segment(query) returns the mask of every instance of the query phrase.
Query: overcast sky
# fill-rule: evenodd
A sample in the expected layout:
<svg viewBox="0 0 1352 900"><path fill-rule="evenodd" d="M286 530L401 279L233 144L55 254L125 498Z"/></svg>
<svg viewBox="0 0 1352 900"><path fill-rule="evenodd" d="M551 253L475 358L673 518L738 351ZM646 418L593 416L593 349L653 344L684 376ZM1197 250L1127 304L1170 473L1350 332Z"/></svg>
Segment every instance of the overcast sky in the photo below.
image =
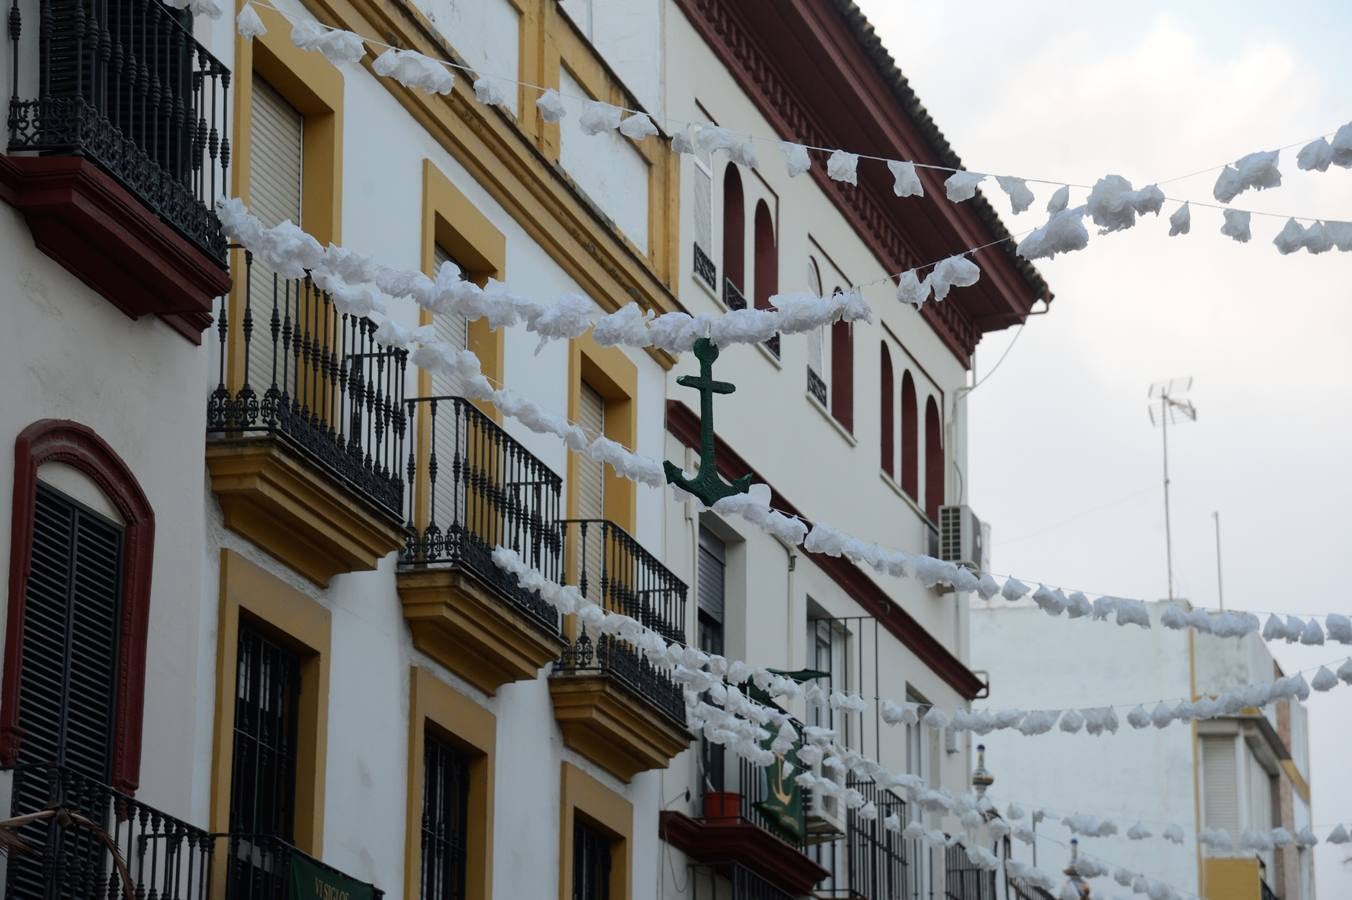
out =
<svg viewBox="0 0 1352 900"><path fill-rule="evenodd" d="M1166 594L1160 436L1147 418L1147 388L1156 380L1191 374L1199 421L1170 431L1176 594L1211 607L1218 601L1212 511L1221 511L1226 605L1231 608L1306 613L1350 610L1347 513L1352 504L1352 303L1352 253L1280 256L1270 242L1285 220L1254 216L1252 242L1242 245L1220 235L1220 212L1193 208L1191 236L1168 238L1166 221L1148 217L1131 232L1091 238L1090 249L1039 265L1056 294L1048 315L1031 319L1003 364L971 397L970 504L993 528L993 570L1094 592L1158 599ZM971 170L1089 183L1108 173L1122 174L1139 187L1332 131L1352 118L1352 4L1224 2L1094 4L1091 12L1068 13L1062 2L946 4L859 0L913 86ZM1336 691L1310 700L1315 825L1352 820L1352 699ZM1237 198L1235 207L1352 221L1352 171L1297 172L1292 149L1282 153L1283 187ZM1316 857L1320 900L1352 896L1352 863L1340 865L1338 848L1321 848ZM1339 647L1274 647L1288 671L1340 659ZM1010 218L1004 195L992 186L986 191L1015 232L1041 224L1050 187L1040 186L1032 212ZM1210 200L1216 172L1165 185L1167 196ZM989 336L978 349L978 376L995 364L1014 332Z"/></svg>

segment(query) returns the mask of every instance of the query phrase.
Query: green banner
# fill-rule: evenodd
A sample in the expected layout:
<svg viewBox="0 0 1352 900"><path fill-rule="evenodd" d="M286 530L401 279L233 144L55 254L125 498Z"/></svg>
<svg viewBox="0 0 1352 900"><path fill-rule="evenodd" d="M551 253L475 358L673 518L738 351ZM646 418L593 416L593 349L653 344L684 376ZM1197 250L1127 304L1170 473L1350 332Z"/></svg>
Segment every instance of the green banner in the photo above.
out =
<svg viewBox="0 0 1352 900"><path fill-rule="evenodd" d="M357 881L320 864L302 853L292 852L290 863L290 881L287 900L374 900L374 888L369 884Z"/></svg>
<svg viewBox="0 0 1352 900"><path fill-rule="evenodd" d="M798 761L797 750L802 744L801 732L798 743L786 752L775 754L775 762L763 769L763 799L752 805L774 825L784 838L793 843L801 843L806 835L805 812L802 789L795 780L796 776L807 768ZM789 677L799 683L827 676L827 673L809 669L790 672L777 670L769 671ZM748 685L748 695L761 704L771 706L775 705L773 699L754 685ZM773 735L762 744L768 750L774 739Z"/></svg>

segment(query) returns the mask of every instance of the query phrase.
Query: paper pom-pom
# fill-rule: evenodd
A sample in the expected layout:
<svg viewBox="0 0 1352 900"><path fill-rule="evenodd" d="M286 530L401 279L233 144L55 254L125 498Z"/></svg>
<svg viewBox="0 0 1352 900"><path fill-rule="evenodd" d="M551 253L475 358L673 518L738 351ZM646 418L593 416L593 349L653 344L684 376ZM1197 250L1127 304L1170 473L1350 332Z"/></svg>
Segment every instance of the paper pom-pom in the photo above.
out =
<svg viewBox="0 0 1352 900"><path fill-rule="evenodd" d="M784 156L787 173L790 178L794 178L807 172L811 166L811 159L807 148L803 145L789 142L781 142L780 148Z"/></svg>
<svg viewBox="0 0 1352 900"><path fill-rule="evenodd" d="M1128 724L1137 730L1147 727L1151 724L1151 715L1140 705L1138 705L1129 712L1126 717Z"/></svg>
<svg viewBox="0 0 1352 900"><path fill-rule="evenodd" d="M980 276L980 268L964 255L955 255L940 261L925 280L931 291L936 302L944 300L947 296L951 287L968 287L976 284Z"/></svg>
<svg viewBox="0 0 1352 900"><path fill-rule="evenodd" d="M1343 824L1338 824L1326 837L1326 842L1332 844L1345 844L1352 840L1347 829Z"/></svg>
<svg viewBox="0 0 1352 900"><path fill-rule="evenodd" d="M1029 586L1012 577L1007 579L1000 592L1005 599L1011 602L1017 601L1029 592Z"/></svg>
<svg viewBox="0 0 1352 900"><path fill-rule="evenodd" d="M1084 249L1088 242L1088 231L1083 222L1084 207L1053 212L1047 223L1033 231L1018 244L1017 253L1026 259L1054 258L1058 253L1071 252Z"/></svg>
<svg viewBox="0 0 1352 900"><path fill-rule="evenodd" d="M1135 841L1147 839L1152 837L1152 832L1144 826L1141 822L1137 822L1127 831L1126 836L1131 840Z"/></svg>
<svg viewBox="0 0 1352 900"><path fill-rule="evenodd" d="M251 4L246 4L241 10L236 19L237 32L243 39L248 40L265 35L267 30L261 18Z"/></svg>
<svg viewBox="0 0 1352 900"><path fill-rule="evenodd" d="M1053 193L1047 205L1047 212L1052 214L1063 211L1067 208L1069 200L1069 186L1063 185Z"/></svg>
<svg viewBox="0 0 1352 900"><path fill-rule="evenodd" d="M1220 230L1222 234L1242 243L1247 242L1251 239L1250 222L1250 212L1227 209L1223 211L1224 223Z"/></svg>
<svg viewBox="0 0 1352 900"><path fill-rule="evenodd" d="M975 195L977 187L986 176L982 174L960 170L954 172L945 182L945 192L948 199L953 202L961 202L972 199Z"/></svg>
<svg viewBox="0 0 1352 900"><path fill-rule="evenodd" d="M898 281L897 299L918 309L925 303L928 298L930 290L929 280L921 281L914 270L908 270L900 275Z"/></svg>
<svg viewBox="0 0 1352 900"><path fill-rule="evenodd" d="M1270 188L1280 186L1281 182L1281 174L1277 167L1279 151L1268 151L1251 153L1240 159L1232 166L1226 166L1218 178L1213 191L1216 200L1222 203L1228 203L1245 190Z"/></svg>
<svg viewBox="0 0 1352 900"><path fill-rule="evenodd" d="M599 101L589 100L584 103L584 107L579 117L579 128L585 135L596 135L608 131L616 130L619 126L622 115L622 109Z"/></svg>
<svg viewBox="0 0 1352 900"><path fill-rule="evenodd" d="M827 160L827 174L831 179L857 186L857 169L859 158L856 154L848 153L842 150L835 150Z"/></svg>
<svg viewBox="0 0 1352 900"><path fill-rule="evenodd" d="M508 104L509 100L506 90L506 85L495 78L487 76L482 76L473 82L473 87L476 99L479 103L489 106L504 106Z"/></svg>
<svg viewBox="0 0 1352 900"><path fill-rule="evenodd" d="M924 197L923 185L918 176L913 161L888 161L888 168L894 178L894 193L898 198L913 197Z"/></svg>
<svg viewBox="0 0 1352 900"><path fill-rule="evenodd" d="M996 180L998 185L1009 197L1013 214L1019 214L1030 208L1035 198L1032 192L1028 187L1024 179L1011 176L997 176Z"/></svg>
<svg viewBox="0 0 1352 900"><path fill-rule="evenodd" d="M1300 635L1300 643L1307 646L1322 645L1325 643L1325 636L1322 628L1316 619L1311 618L1305 626Z"/></svg>
<svg viewBox="0 0 1352 900"><path fill-rule="evenodd" d="M1325 629L1329 640L1344 644L1352 643L1352 619L1342 614L1332 613L1325 617Z"/></svg>
<svg viewBox="0 0 1352 900"><path fill-rule="evenodd" d="M619 132L632 140L639 141L657 134L658 130L648 115L640 112L631 115L622 121L619 127Z"/></svg>
<svg viewBox="0 0 1352 900"><path fill-rule="evenodd" d="M1297 169L1308 171L1312 170L1322 172L1327 170L1333 159L1333 151L1331 146L1323 136L1304 146L1297 155Z"/></svg>
<svg viewBox="0 0 1352 900"><path fill-rule="evenodd" d="M1185 235L1190 232L1190 210L1189 203L1185 200L1169 218L1170 229L1169 236Z"/></svg>

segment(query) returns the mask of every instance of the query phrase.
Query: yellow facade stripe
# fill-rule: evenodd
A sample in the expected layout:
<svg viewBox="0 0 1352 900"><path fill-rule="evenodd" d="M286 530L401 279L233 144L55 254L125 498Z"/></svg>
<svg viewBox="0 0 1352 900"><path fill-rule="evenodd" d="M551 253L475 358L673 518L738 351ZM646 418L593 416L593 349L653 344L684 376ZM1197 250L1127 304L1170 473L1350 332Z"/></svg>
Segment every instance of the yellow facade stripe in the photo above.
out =
<svg viewBox="0 0 1352 900"><path fill-rule="evenodd" d="M414 666L410 675L409 773L406 826L405 897L409 900L421 900L421 845L426 732L429 725L469 754L469 805L466 823L466 900L492 900L492 872L496 730L496 719L490 711L473 702L424 668Z"/></svg>

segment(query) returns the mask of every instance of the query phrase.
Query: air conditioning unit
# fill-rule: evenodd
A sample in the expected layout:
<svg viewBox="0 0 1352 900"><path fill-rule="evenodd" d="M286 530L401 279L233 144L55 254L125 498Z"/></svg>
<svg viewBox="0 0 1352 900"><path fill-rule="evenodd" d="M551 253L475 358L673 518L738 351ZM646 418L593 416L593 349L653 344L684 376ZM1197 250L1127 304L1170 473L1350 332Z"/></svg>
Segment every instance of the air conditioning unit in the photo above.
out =
<svg viewBox="0 0 1352 900"><path fill-rule="evenodd" d="M942 506L939 515L939 558L945 561L958 563L976 572L984 571L989 563L986 556L989 537L989 530L967 506Z"/></svg>
<svg viewBox="0 0 1352 900"><path fill-rule="evenodd" d="M826 843L842 837L845 833L845 808L842 798L835 796L828 796L817 790L805 790L803 794L806 830L805 843L810 844ZM829 778L843 788L845 783L845 773L821 767L822 778Z"/></svg>

